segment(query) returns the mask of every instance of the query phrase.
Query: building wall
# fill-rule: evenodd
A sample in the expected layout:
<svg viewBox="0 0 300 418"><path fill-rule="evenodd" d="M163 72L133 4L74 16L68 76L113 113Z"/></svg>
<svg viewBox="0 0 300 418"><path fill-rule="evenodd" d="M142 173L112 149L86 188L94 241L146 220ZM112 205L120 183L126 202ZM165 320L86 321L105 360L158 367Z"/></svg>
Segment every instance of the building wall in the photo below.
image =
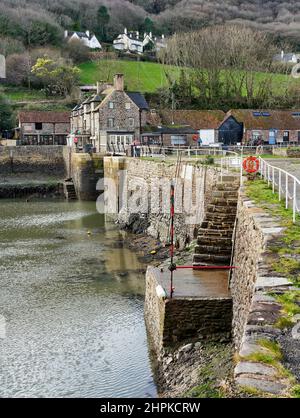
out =
<svg viewBox="0 0 300 418"><path fill-rule="evenodd" d="M22 123L21 125L21 129L22 135L31 134L38 135L58 133L59 134L68 134L70 131L70 123L43 123L42 125L42 129L40 130L36 130L35 125L35 123Z"/></svg>
<svg viewBox="0 0 300 418"><path fill-rule="evenodd" d="M253 137L253 133L256 132L260 134L263 141L269 144L269 140L270 130L252 129L246 129L245 132L244 137L244 141L247 143L251 141ZM289 142L297 142L298 144L298 132L300 132L300 131L296 130L288 130L289 132ZM283 130L278 130L275 137L276 137L276 142L283 142L283 136L285 131Z"/></svg>

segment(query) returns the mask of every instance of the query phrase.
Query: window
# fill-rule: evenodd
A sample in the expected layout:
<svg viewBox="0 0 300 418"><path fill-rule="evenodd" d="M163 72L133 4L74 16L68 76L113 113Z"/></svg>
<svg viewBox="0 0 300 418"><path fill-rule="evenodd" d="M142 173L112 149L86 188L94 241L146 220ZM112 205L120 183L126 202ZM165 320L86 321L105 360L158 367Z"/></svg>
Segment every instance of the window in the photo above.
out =
<svg viewBox="0 0 300 418"><path fill-rule="evenodd" d="M283 136L283 141L285 142L289 142L289 131L284 131Z"/></svg>
<svg viewBox="0 0 300 418"><path fill-rule="evenodd" d="M109 128L115 127L114 126L114 119L112 118L108 118L108 123L107 124Z"/></svg>
<svg viewBox="0 0 300 418"><path fill-rule="evenodd" d="M129 125L130 127L134 127L134 118L129 118Z"/></svg>
<svg viewBox="0 0 300 418"><path fill-rule="evenodd" d="M125 103L125 108L126 110L130 110L131 108L131 103L127 102L129 103Z"/></svg>
<svg viewBox="0 0 300 418"><path fill-rule="evenodd" d="M42 130L43 125L42 127L43 124L41 123L35 123L35 130Z"/></svg>
<svg viewBox="0 0 300 418"><path fill-rule="evenodd" d="M109 107L109 109L114 109L114 102L112 102L110 101L108 105Z"/></svg>
<svg viewBox="0 0 300 418"><path fill-rule="evenodd" d="M186 145L187 139L186 135L171 135L171 144L174 145Z"/></svg>

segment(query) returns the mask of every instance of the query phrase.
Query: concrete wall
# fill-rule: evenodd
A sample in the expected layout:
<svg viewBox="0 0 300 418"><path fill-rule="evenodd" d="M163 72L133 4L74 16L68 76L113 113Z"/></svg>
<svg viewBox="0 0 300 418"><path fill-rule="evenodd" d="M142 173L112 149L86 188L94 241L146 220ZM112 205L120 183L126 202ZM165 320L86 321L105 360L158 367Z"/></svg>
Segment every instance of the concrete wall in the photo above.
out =
<svg viewBox="0 0 300 418"><path fill-rule="evenodd" d="M18 174L19 173L40 173L44 175L52 175L64 177L65 173L65 167L63 155L63 146L17 146L15 147L0 147L0 174L8 175L12 173Z"/></svg>

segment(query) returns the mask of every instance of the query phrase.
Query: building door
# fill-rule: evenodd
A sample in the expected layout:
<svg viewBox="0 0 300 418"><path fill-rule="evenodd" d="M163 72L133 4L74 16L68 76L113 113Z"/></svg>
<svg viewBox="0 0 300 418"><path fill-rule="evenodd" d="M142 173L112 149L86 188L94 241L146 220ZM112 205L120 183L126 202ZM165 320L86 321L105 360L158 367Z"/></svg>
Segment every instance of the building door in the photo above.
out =
<svg viewBox="0 0 300 418"><path fill-rule="evenodd" d="M274 130L270 130L269 133L269 144L271 145L275 145L276 143L276 131Z"/></svg>
<svg viewBox="0 0 300 418"><path fill-rule="evenodd" d="M283 136L283 142L289 142L289 131L284 131Z"/></svg>

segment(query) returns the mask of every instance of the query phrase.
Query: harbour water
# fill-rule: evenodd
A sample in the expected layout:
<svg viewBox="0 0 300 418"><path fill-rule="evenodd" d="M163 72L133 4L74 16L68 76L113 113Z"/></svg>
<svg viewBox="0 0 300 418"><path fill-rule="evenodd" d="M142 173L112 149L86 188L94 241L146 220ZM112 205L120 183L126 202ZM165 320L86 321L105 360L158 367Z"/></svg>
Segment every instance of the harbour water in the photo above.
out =
<svg viewBox="0 0 300 418"><path fill-rule="evenodd" d="M144 276L141 272L141 266L134 253L122 247L118 249L115 243L120 241L119 231L112 225L106 225L102 215L98 214L94 202L69 202L48 200L28 202L21 200L0 200L0 397L155 397L156 393L150 363L143 315L144 295Z"/></svg>

